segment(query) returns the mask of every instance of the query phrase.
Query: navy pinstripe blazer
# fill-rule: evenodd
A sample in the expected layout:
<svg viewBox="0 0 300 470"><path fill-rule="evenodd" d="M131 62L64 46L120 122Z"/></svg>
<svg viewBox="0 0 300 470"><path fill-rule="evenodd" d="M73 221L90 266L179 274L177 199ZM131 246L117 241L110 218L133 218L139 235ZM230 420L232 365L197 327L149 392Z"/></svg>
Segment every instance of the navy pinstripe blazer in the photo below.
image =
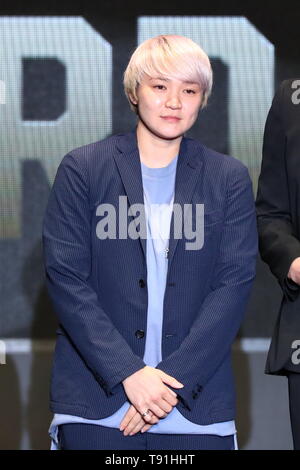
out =
<svg viewBox="0 0 300 470"><path fill-rule="evenodd" d="M91 419L105 418L115 412L127 399L122 383L123 379L145 366L143 359L146 335L147 309L146 239L121 238L100 240L96 234L96 226L100 219L96 212L99 204L110 203L118 209L119 195L127 196L129 205L144 202L140 161L135 130L127 134L114 136L73 150L64 157L58 169L45 214L43 230L44 255L48 290L59 322L51 379L50 409L54 412L77 415ZM235 395L231 363L231 346L241 323L255 274L257 250L257 235L252 186L247 169L240 161L207 148L197 141L183 137L181 144L176 174L174 204L204 204L204 244L201 250L185 250L185 243L192 240L174 238L174 214L171 221L168 270L164 303L164 314L162 330L162 361L156 366L185 384L182 389L173 389L179 396L178 409L188 419L199 424L207 424L233 419L235 414Z"/></svg>

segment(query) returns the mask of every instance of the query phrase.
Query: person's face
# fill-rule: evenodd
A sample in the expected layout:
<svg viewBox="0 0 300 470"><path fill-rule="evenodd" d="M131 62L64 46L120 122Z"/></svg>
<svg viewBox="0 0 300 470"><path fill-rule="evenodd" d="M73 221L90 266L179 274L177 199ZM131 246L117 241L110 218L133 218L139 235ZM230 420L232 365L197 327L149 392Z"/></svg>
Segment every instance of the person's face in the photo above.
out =
<svg viewBox="0 0 300 470"><path fill-rule="evenodd" d="M137 102L133 100L138 107L139 124L146 128L148 132L162 139L171 140L178 138L191 128L197 118L202 100L202 92L198 83L188 83L177 79L162 77L150 77L145 75L142 83L138 86L137 93Z"/></svg>

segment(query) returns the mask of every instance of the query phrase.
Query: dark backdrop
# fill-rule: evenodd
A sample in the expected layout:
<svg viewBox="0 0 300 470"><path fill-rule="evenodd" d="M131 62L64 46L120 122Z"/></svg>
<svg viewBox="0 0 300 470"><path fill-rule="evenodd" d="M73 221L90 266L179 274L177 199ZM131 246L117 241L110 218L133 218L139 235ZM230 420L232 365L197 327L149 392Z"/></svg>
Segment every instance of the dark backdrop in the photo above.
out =
<svg viewBox="0 0 300 470"><path fill-rule="evenodd" d="M300 9L295 2L283 2L279 5L269 1L260 2L220 1L212 0L208 2L190 1L188 7L182 2L168 1L150 2L102 0L98 2L60 2L57 6L33 2L14 2L2 1L0 5L0 16L82 16L112 45L112 133L130 130L135 122L122 91L122 75L131 53L137 44L137 17L144 16L245 16L275 47L274 89L282 79L300 76L299 46L300 42ZM0 237L1 313L0 337L5 338L31 337L36 338L54 337L56 322L45 288L41 241L41 229L42 219L51 184L41 163L34 159L23 159L20 163L22 201L21 206L22 229L20 236L11 238L4 235ZM22 62L23 87L20 91L20 115L23 120L38 119L49 120L67 106L65 90L67 83L63 70L53 61L42 64L32 63L28 59ZM215 77L215 84L210 106L190 134L202 139L205 144L224 152L228 152L228 108L223 104L228 102L228 66L216 56L212 60ZM270 337L281 298L279 288L265 265L259 260L257 277L246 317L240 333L244 337ZM34 82L37 70L46 78L53 77L54 82L49 79L47 90L53 89L53 93L43 97L41 92L36 102ZM1 134L0 146L5 146L6 134ZM44 113L39 106L44 99ZM35 86L39 88L40 79Z"/></svg>

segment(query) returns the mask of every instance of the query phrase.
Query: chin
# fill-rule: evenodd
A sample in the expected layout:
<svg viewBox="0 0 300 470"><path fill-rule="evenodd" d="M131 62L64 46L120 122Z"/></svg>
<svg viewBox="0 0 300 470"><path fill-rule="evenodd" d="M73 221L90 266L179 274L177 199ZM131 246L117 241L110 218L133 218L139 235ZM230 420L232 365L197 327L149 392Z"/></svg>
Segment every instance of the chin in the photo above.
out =
<svg viewBox="0 0 300 470"><path fill-rule="evenodd" d="M155 135L163 139L168 140L172 140L177 139L183 136L185 131L180 131L178 130L177 132L173 131L174 132L168 131L164 132L160 129L161 130L153 131L155 132L152 131Z"/></svg>
<svg viewBox="0 0 300 470"><path fill-rule="evenodd" d="M163 125L159 126L156 124L157 125L152 125L144 120L144 122L140 117L142 124L143 122L143 126L155 136L165 140L174 140L179 138L183 136L186 131L187 130L181 129L176 128L178 129L168 127L166 128L165 129Z"/></svg>
<svg viewBox="0 0 300 470"><path fill-rule="evenodd" d="M175 140L183 136L184 134L184 132L179 132L181 133L171 134L160 134L160 136L162 139L169 140Z"/></svg>

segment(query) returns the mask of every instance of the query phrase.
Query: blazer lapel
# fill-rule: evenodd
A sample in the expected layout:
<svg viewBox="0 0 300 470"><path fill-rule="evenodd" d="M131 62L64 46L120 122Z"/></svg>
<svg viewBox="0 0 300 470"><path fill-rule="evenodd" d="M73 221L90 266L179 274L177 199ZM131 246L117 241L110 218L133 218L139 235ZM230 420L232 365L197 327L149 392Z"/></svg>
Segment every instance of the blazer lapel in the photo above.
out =
<svg viewBox="0 0 300 470"><path fill-rule="evenodd" d="M179 204L183 215L184 213L184 204L190 204L200 172L202 166L203 148L197 141L190 139L183 138L182 140L178 157L175 185L174 204ZM178 238L174 238L174 211L173 211L171 220L170 229L168 272L178 243ZM181 232L183 237L184 231L185 220L182 216L182 223Z"/></svg>
<svg viewBox="0 0 300 470"><path fill-rule="evenodd" d="M137 145L136 130L129 133L119 136L118 145L119 153L115 154L114 158L120 174L128 199L130 205L138 203L144 204L142 177L140 158ZM201 144L191 139L183 138L181 142L177 165L175 184L174 204L179 204L183 214L184 204L189 204L192 198L202 165L203 148ZM174 238L174 211L171 218L169 248L169 268L171 263L178 243L178 239ZM146 240L140 237L139 239L142 247L143 253L146 259ZM140 215L145 218L145 211L143 205L143 213ZM183 225L182 227L182 235L183 233ZM182 222L184 225L184 218Z"/></svg>
<svg viewBox="0 0 300 470"><path fill-rule="evenodd" d="M144 203L142 179L141 166L139 153L137 145L136 132L135 130L129 133L119 136L118 145L119 153L114 155L114 158L116 163L129 201L129 205L137 204L143 204L143 212L140 216L146 220L144 207ZM146 239L139 237L140 241L145 258L146 258ZM134 219L134 221L137 227L136 219Z"/></svg>

